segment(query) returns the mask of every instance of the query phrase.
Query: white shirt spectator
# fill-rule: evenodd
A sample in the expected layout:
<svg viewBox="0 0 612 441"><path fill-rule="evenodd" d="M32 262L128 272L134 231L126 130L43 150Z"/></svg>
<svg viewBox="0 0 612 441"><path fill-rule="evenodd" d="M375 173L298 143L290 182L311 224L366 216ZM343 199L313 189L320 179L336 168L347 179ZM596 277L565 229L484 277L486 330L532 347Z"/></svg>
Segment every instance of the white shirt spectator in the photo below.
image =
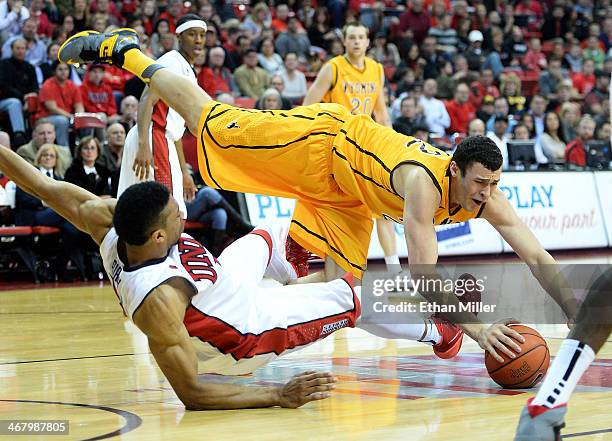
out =
<svg viewBox="0 0 612 441"><path fill-rule="evenodd" d="M495 143L500 150L502 155L503 159L502 169L508 169L509 167L508 156L507 141L510 139L508 135L504 134L501 139L492 131L490 131L485 135L489 138Z"/></svg>
<svg viewBox="0 0 612 441"><path fill-rule="evenodd" d="M418 104L423 108L423 113L430 131L436 134L444 135L451 122L448 113L444 104L442 101L436 98L426 98L424 95L420 97Z"/></svg>
<svg viewBox="0 0 612 441"><path fill-rule="evenodd" d="M289 77L286 71L285 71L280 75L284 81L284 85L283 96L290 99L300 98L305 96L307 91L307 83L303 72L295 70L292 78Z"/></svg>
<svg viewBox="0 0 612 441"><path fill-rule="evenodd" d="M0 3L0 33L2 33L0 40L3 40L21 33L21 29L23 22L29 18L30 16L29 10L24 6L22 6L19 15L9 9L8 1L6 0Z"/></svg>
<svg viewBox="0 0 612 441"><path fill-rule="evenodd" d="M257 56L259 64L263 69L267 71L270 76L273 76L277 74L281 74L285 72L283 60L279 55L275 53L269 58L260 52Z"/></svg>

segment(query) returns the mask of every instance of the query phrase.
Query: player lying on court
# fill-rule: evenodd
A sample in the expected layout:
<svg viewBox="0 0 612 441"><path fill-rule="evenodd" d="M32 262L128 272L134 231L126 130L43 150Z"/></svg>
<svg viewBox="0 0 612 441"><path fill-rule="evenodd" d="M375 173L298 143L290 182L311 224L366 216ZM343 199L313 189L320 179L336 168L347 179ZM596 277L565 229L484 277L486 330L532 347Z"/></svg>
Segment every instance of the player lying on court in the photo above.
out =
<svg viewBox="0 0 612 441"><path fill-rule="evenodd" d="M529 265L534 276L570 318L575 316L577 302L568 291L554 266L555 261L541 246L533 234L521 221L497 185L501 175L502 157L496 145L486 137L470 137L461 143L452 157L418 139L402 135L377 124L367 115L352 115L345 107L335 104L316 104L287 111L260 111L236 108L213 101L204 91L159 65L139 50L137 33L128 29L120 29L108 34L86 31L71 37L60 49L59 58L68 63L102 62L122 67L143 79L151 90L184 118L189 129L197 137L200 172L205 182L214 188L271 195L297 199L290 235L301 245L361 278L365 266L374 217L381 216L403 223L410 256L411 277L439 277L431 265L437 262L437 242L434 225L465 221L478 217L486 219L512 247L522 260ZM503 322L489 326L481 323L473 314L456 312L445 315L501 362L497 349L512 358L521 349L510 336L523 339ZM423 293L429 300L452 305L459 311L458 300L451 292ZM339 276L337 269L327 266L326 280Z"/></svg>
<svg viewBox="0 0 612 441"><path fill-rule="evenodd" d="M561 346L536 396L528 401L522 412L514 441L561 441L560 429L565 426L564 419L569 399L578 382L612 332L612 268L608 270L598 277L588 291L587 295L578 312L575 325Z"/></svg>
<svg viewBox="0 0 612 441"><path fill-rule="evenodd" d="M188 409L199 410L279 406L296 408L310 401L327 398L336 381L330 373L307 372L294 377L282 387L251 387L228 384L202 383L198 378L198 367L204 372L234 375L249 373L280 355L301 348L345 327L359 327L377 336L423 341L432 344L435 353L442 358L452 358L460 349L462 332L458 327L438 318L430 318L415 324L381 325L363 323L360 319L359 287L352 288L352 274L328 283L301 284L264 288L257 286L265 275L284 283L298 276L284 254L287 231L269 228L256 229L226 248L217 260L201 244L182 232L182 222L178 204L164 185L154 182L139 183L128 188L119 199L102 199L77 186L48 178L8 148L0 145L0 170L26 192L38 198L81 230L89 234L99 246L104 266L125 314L146 334L151 352L179 398Z"/></svg>

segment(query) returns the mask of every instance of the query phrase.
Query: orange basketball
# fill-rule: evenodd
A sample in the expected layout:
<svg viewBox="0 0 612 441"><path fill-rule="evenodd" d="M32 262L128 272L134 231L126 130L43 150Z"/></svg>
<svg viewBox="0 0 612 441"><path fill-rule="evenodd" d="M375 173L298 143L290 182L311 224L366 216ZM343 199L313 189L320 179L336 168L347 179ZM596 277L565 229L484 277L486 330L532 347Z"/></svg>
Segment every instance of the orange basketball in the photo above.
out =
<svg viewBox="0 0 612 441"><path fill-rule="evenodd" d="M515 359L510 359L506 356L498 351L497 352L505 358L503 364L496 360L487 352L485 356L485 365L490 376L496 383L505 388L530 388L536 385L545 375L549 366L550 358L549 350L545 341L537 331L527 326L521 325L509 325L526 339L524 344L518 343L522 350Z"/></svg>

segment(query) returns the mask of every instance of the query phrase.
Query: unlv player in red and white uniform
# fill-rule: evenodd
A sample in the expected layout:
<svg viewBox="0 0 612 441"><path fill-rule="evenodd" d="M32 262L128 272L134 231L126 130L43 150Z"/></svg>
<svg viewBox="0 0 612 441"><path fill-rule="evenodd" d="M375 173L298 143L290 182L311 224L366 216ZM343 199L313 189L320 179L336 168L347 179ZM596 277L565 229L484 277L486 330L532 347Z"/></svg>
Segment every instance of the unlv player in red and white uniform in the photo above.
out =
<svg viewBox="0 0 612 441"><path fill-rule="evenodd" d="M138 112L138 124L128 132L123 150L122 163L117 197L119 197L127 187L146 180L154 180L165 185L178 203L184 219L186 216L185 197L189 200L195 195L195 186L186 169L181 140L185 130L185 121L176 111L168 107L166 103L155 97L147 87L140 100ZM192 66L196 58L203 50L206 28L205 23L194 14L189 14L179 19L176 32L179 42L179 49L170 51L160 57L156 62L197 84L197 80Z"/></svg>
<svg viewBox="0 0 612 441"><path fill-rule="evenodd" d="M185 314L184 323L198 354L201 371L229 375L247 374L284 353L303 347L344 327L354 327L360 314L360 303L348 279L340 279L329 283L292 285L276 287L263 287L257 286L264 276L271 277L282 283L298 277L292 265L284 258L284 243L288 229L263 227L257 229L227 247L217 260L211 253L189 235L183 233L176 245L171 248L166 258L152 261L134 268L125 267L117 253L118 236L113 228L108 232L100 247L104 265L125 313L130 319L149 293L159 286L176 277L187 280L195 293Z"/></svg>

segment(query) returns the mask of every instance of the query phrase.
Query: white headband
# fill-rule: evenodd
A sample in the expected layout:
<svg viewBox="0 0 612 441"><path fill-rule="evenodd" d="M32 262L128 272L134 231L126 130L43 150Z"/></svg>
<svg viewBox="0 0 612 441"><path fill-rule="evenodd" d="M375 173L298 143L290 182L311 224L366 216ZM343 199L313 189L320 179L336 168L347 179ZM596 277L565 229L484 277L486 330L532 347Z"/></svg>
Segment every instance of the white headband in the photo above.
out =
<svg viewBox="0 0 612 441"><path fill-rule="evenodd" d="M191 20L184 23L177 27L175 32L177 35L189 29L194 28L199 28L204 29L205 33L207 31L207 27L206 23L202 20Z"/></svg>

